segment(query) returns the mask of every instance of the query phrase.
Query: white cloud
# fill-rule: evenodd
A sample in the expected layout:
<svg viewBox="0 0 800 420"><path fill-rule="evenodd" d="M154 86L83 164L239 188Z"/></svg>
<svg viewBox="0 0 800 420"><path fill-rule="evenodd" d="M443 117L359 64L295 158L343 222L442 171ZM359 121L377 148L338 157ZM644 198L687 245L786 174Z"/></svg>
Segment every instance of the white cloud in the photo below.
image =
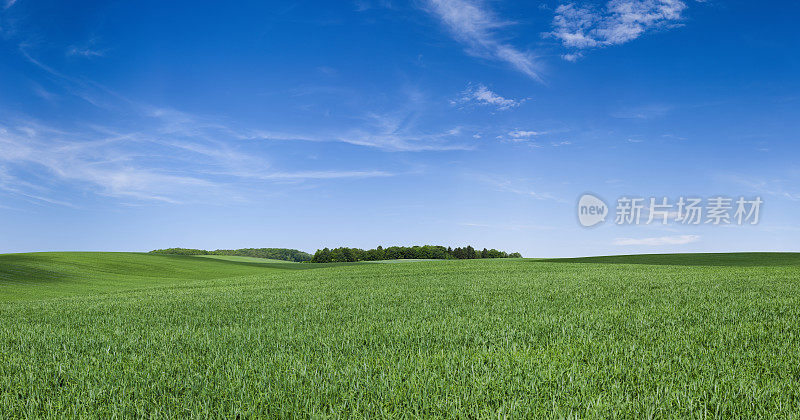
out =
<svg viewBox="0 0 800 420"><path fill-rule="evenodd" d="M34 83L32 87L33 92L38 96L43 99L52 102L56 100L58 96L39 85Z"/></svg>
<svg viewBox="0 0 800 420"><path fill-rule="evenodd" d="M453 103L476 103L482 105L488 105L496 107L499 110L506 110L518 107L527 100L525 99L516 99L506 98L497 94L482 84L471 85L463 91L460 99Z"/></svg>
<svg viewBox="0 0 800 420"><path fill-rule="evenodd" d="M335 132L325 135L315 135L320 141L337 141L361 146L377 148L387 151L399 151L403 152L465 150L471 150L473 146L457 142L461 137L461 129L457 127L429 132L417 128L413 122L414 111L399 111L388 113L374 113L364 116L358 127L342 132Z"/></svg>
<svg viewBox="0 0 800 420"><path fill-rule="evenodd" d="M233 129L224 125L209 122L173 109L153 108L147 113L151 116L162 120L162 129L163 133L199 137L210 139L215 138L214 132L218 132L235 139L244 140L267 140L323 142L339 142L391 151L428 151L471 150L470 146L453 142L460 134L460 127L448 129L435 133L419 133L407 125L408 116L405 112L385 113L381 114L371 113L361 118L357 128L346 130L323 133L296 133L255 129Z"/></svg>
<svg viewBox="0 0 800 420"><path fill-rule="evenodd" d="M537 200L542 200L553 201L562 203L566 203L566 201L548 192L544 192L534 191L524 186L518 185L527 183L523 180L514 181L505 179L499 179L493 176L479 175L474 175L470 178L476 179L494 188L496 191L507 192L523 196Z"/></svg>
<svg viewBox="0 0 800 420"><path fill-rule="evenodd" d="M146 134L136 133L123 136L110 135L93 130L69 133L38 126L35 131L7 130L0 135L0 163L21 173L27 173L26 182L16 176L7 181L5 190L52 203L56 201L43 196L48 193L54 193L66 185L78 186L92 190L100 195L175 203L181 202L190 197L211 196L222 192L221 184L211 180L196 168L187 166L186 161L179 155L168 158L163 155L169 147L155 139L148 139ZM30 189L41 190L37 197L30 196ZM149 156L145 154L145 150L151 151ZM209 159L202 163L212 163ZM151 161L161 161L158 165Z"/></svg>
<svg viewBox="0 0 800 420"><path fill-rule="evenodd" d="M17 0L6 0L4 5L4 9L7 9L11 7L15 4Z"/></svg>
<svg viewBox="0 0 800 420"><path fill-rule="evenodd" d="M536 80L541 80L539 73L539 66L532 55L521 51L499 40L496 31L511 24L510 22L500 20L477 0L427 0L429 11L440 19L458 41L466 45L468 53L481 57L506 62L517 70Z"/></svg>
<svg viewBox="0 0 800 420"><path fill-rule="evenodd" d="M516 139L529 138L533 136L539 136L545 133L541 132L535 131L517 130L514 130L510 132L509 131L508 135L513 138Z"/></svg>
<svg viewBox="0 0 800 420"><path fill-rule="evenodd" d="M649 119L662 117L668 114L673 108L672 106L665 104L647 104L649 105L644 105L622 108L615 111L610 114L612 117L622 119Z"/></svg>
<svg viewBox="0 0 800 420"><path fill-rule="evenodd" d="M395 174L383 171L300 171L298 172L279 172L269 173L259 176L259 178L264 179L329 179L354 178L390 177Z"/></svg>
<svg viewBox="0 0 800 420"><path fill-rule="evenodd" d="M611 0L600 10L591 6L581 6L571 3L558 6L552 23L553 29L549 35L559 39L563 45L570 48L581 49L617 45L632 41L649 31L678 25L686 6L682 0ZM562 55L565 60L574 61L580 58L580 52Z"/></svg>
<svg viewBox="0 0 800 420"><path fill-rule="evenodd" d="M393 8L393 3L389 0L357 0L353 3L355 3L356 11L362 12L377 8Z"/></svg>
<svg viewBox="0 0 800 420"><path fill-rule="evenodd" d="M16 127L0 127L0 190L38 201L64 205L71 205L56 199L59 190L74 188L93 192L102 196L169 203L228 202L247 202L246 191L261 188L259 182L322 180L327 179L386 177L395 174L378 170L310 170L288 171L274 169L266 157L253 154L246 144L220 140L216 137L233 138L212 124L204 124L201 119L176 112L159 114L142 120L138 131L122 133L98 126L74 132L54 129L30 120Z"/></svg>
<svg viewBox="0 0 800 420"><path fill-rule="evenodd" d="M94 82L71 78L36 60L22 44L20 51L26 59L50 75L68 93L87 100L106 114L102 126L88 121L72 121L69 130L46 125L26 116L0 116L0 190L37 201L70 205L57 199L66 191L79 191L123 199L158 201L169 203L208 203L243 202L264 192L266 183L281 183L317 180L356 179L395 176L395 172L368 168L333 168L316 165L301 167L275 167L257 140L340 142L390 151L469 150L472 146L459 142L464 136L460 127L421 128L414 121L422 108L420 96L412 92L407 103L387 112L367 114L361 117L351 117L347 128L320 130L303 130L297 133L238 126L223 118L197 116L169 108L148 106L128 99Z"/></svg>
<svg viewBox="0 0 800 420"><path fill-rule="evenodd" d="M747 175L721 174L716 177L724 181L733 183L743 187L752 193L762 195L769 195L784 198L793 201L800 201L800 191L797 187L798 183L796 175L789 176L788 178L778 178L768 179L760 178L760 175Z"/></svg>
<svg viewBox="0 0 800 420"><path fill-rule="evenodd" d="M555 227L546 225L517 224L504 224L482 223L477 223L467 222L465 223L459 223L459 225L467 227L478 228L482 228L496 230L498 229L520 231L523 230L538 230L547 231L558 230Z"/></svg>
<svg viewBox="0 0 800 420"><path fill-rule="evenodd" d="M502 135L497 135L495 138L500 141L516 143L523 143L534 148L543 148L548 146L553 147L558 147L569 146L573 144L572 141L564 139L557 139L549 140L545 143L536 140L543 136L549 136L555 133L551 131L538 131L530 130L514 129Z"/></svg>
<svg viewBox="0 0 800 420"><path fill-rule="evenodd" d="M377 113L367 113L360 117L352 117L360 121L355 124L349 124L350 129L331 129L317 132L305 130L299 132L266 130L257 128L236 128L204 118L199 118L173 109L152 107L138 104L95 83L71 78L40 62L27 52L25 46L20 46L20 50L25 58L60 81L68 92L104 110L115 110L122 108L137 115L141 114L162 121L158 132L162 134L178 134L189 137L195 137L209 141L220 137L243 140L266 140L332 142L339 142L391 151L429 151L472 150L472 146L456 142L459 132L453 129L425 131L416 128L412 122L413 116L420 113L424 96L418 90L410 89L405 102L392 111ZM493 104L503 109L518 105L522 102L503 98L487 90L479 92L476 101Z"/></svg>
<svg viewBox="0 0 800 420"><path fill-rule="evenodd" d="M87 47L81 47L71 46L67 51L67 55L70 56L95 57L100 57L104 55L104 51L92 49Z"/></svg>
<svg viewBox="0 0 800 420"><path fill-rule="evenodd" d="M355 131L352 134L337 138L335 140L355 145L379 148L388 151L410 151L414 152L423 151L440 151L463 150L472 150L471 146L459 144L454 144L443 142L433 143L443 135L433 134L428 134L412 135L392 133L372 133L361 131Z"/></svg>
<svg viewBox="0 0 800 420"><path fill-rule="evenodd" d="M616 238L612 244L620 246L634 246L638 245L651 246L674 245L682 245L692 243L699 241L701 237L698 235L680 235L676 236L668 236L644 238Z"/></svg>

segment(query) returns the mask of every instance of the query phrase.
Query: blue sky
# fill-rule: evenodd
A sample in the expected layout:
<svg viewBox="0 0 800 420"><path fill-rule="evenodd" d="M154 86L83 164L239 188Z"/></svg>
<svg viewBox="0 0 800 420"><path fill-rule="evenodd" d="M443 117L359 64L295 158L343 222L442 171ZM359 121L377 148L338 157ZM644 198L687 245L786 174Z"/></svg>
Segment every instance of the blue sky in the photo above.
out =
<svg viewBox="0 0 800 420"><path fill-rule="evenodd" d="M800 5L794 2L763 4L748 1L616 0L605 2L530 2L458 0L302 2L69 2L0 0L0 252L63 250L144 250L175 246L204 248L289 247L310 251L326 246L441 244L500 248L532 257L658 252L799 250L800 176L798 134L800 126L800 40L794 28ZM613 206L618 197L759 196L764 200L760 223L754 226L666 225L580 227L576 215L577 198L589 191Z"/></svg>

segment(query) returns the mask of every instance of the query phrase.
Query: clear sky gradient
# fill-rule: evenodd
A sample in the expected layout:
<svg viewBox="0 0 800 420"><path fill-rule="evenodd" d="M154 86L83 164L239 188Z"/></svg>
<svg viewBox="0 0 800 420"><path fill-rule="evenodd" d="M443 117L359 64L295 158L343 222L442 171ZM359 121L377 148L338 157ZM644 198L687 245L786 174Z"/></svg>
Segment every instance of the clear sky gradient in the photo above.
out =
<svg viewBox="0 0 800 420"><path fill-rule="evenodd" d="M217 2L147 1L133 2L0 0L0 252L63 250L143 251L172 246L204 248L289 247L313 252L320 247L434 244L496 248L536 257L653 252L800 251L800 130L800 38L796 33L798 2L659 0L616 0L600 2L429 0ZM669 225L580 227L576 215L577 197L589 191L613 205L618 197L760 196L764 201L758 226Z"/></svg>

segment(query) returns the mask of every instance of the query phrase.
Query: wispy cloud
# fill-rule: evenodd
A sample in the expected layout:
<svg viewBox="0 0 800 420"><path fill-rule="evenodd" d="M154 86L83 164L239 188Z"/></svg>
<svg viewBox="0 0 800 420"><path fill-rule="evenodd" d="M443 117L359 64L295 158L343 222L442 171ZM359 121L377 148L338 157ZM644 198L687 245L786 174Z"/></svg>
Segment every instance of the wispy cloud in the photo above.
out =
<svg viewBox="0 0 800 420"><path fill-rule="evenodd" d="M260 179L300 179L304 180L311 179L330 179L353 178L362 178L385 177L395 176L395 174L384 171L372 170L374 171L310 171L288 172L278 172L268 173L258 176Z"/></svg>
<svg viewBox="0 0 800 420"><path fill-rule="evenodd" d="M601 9L588 5L578 5L571 3L560 5L556 10L552 25L553 29L548 35L559 39L564 46L578 50L623 44L638 38L649 31L677 26L682 17L682 13L687 7L682 0L611 0ZM574 61L580 58L580 51L562 56L569 61Z"/></svg>
<svg viewBox="0 0 800 420"><path fill-rule="evenodd" d="M468 222L466 223L459 223L459 225L467 227L478 228L482 228L495 230L499 229L506 230L520 231L525 230L544 230L542 231L556 230L557 228L552 226L544 225L518 224L505 224L483 223L476 223Z"/></svg>
<svg viewBox="0 0 800 420"><path fill-rule="evenodd" d="M463 143L461 132L457 127L443 129L433 132L426 132L415 126L410 112L404 110L391 113L370 114L365 117L359 127L344 133L332 133L328 138L333 140L361 146L373 147L388 151L434 151L467 150L473 149L472 145Z"/></svg>
<svg viewBox="0 0 800 420"><path fill-rule="evenodd" d="M4 5L3 8L6 9L10 8L11 7L15 4L17 0L6 0Z"/></svg>
<svg viewBox="0 0 800 420"><path fill-rule="evenodd" d="M337 140L343 142L355 145L380 148L384 150L413 152L426 151L438 151L471 150L475 147L462 144L451 144L443 142L435 143L431 142L432 139L440 139L448 133L438 134L430 134L412 135L388 133L384 134L378 133L369 133L361 131L357 131L352 134L345 137L337 138Z"/></svg>
<svg viewBox="0 0 800 420"><path fill-rule="evenodd" d="M242 128L234 128L227 125L190 115L170 108L150 106L136 103L94 83L75 79L67 76L34 58L27 50L25 46L20 46L20 51L26 59L61 82L65 90L101 109L108 110L119 108L159 120L161 124L158 129L162 134L177 134L202 137L206 139L217 137L221 134L230 139L329 142L341 142L361 146L376 148L387 151L429 151L472 150L472 146L459 141L460 137L450 127L436 131L425 131L417 129L409 121L409 116L419 113L417 108L421 93L413 89L406 92L406 97L395 110L382 112L367 112L357 119L359 124L351 124L354 128L338 130L308 131L287 131L248 127Z"/></svg>
<svg viewBox="0 0 800 420"><path fill-rule="evenodd" d="M36 130L5 129L0 138L3 153L0 153L0 162L22 174L26 174L27 184L33 184L54 194L65 186L89 188L100 195L150 200L174 203L181 201L180 197L212 194L219 184L192 173L192 169L176 170L180 158L168 159L165 147L154 140L144 141L141 134L115 137L92 131L67 133L38 126ZM25 185L18 176L5 183L12 185L17 192L25 191ZM163 153L153 153L145 159L144 149ZM146 164L147 160L163 162ZM179 165L185 168L185 161ZM51 199L43 201L57 202Z"/></svg>
<svg viewBox="0 0 800 420"><path fill-rule="evenodd" d="M648 104L646 105L635 106L622 108L612 112L611 116L615 118L624 119L649 119L662 117L668 114L673 108L672 106L665 104Z"/></svg>
<svg viewBox="0 0 800 420"><path fill-rule="evenodd" d="M491 90L482 84L468 86L461 94L461 96L458 100L452 101L455 104L467 104L471 103L495 107L498 110L506 110L518 107L528 99L514 99L501 96Z"/></svg>
<svg viewBox="0 0 800 420"><path fill-rule="evenodd" d="M310 170L290 171L275 169L267 158L241 149L242 145L219 140L223 133L212 124L199 123L191 129L184 127L180 121L203 121L180 113L172 113L170 117L153 117L143 120L138 131L122 132L99 126L92 126L79 131L69 131L54 129L31 120L13 127L0 126L0 189L40 201L68 205L55 197L65 188L90 191L102 196L169 203L224 202L247 202L241 187L258 188L258 181L297 181L394 176L391 172L379 170Z"/></svg>
<svg viewBox="0 0 800 420"><path fill-rule="evenodd" d="M479 1L461 0L427 0L428 10L441 20L455 38L466 46L468 53L480 57L504 62L510 65L515 69L536 80L541 81L539 66L534 57L529 53L521 51L510 45L499 40L497 31L514 23L502 20L497 17Z"/></svg>
<svg viewBox="0 0 800 420"><path fill-rule="evenodd" d="M392 1L388 0L354 0L356 11L361 12L376 8L393 8Z"/></svg>
<svg viewBox="0 0 800 420"><path fill-rule="evenodd" d="M698 235L678 235L676 236L667 236L643 238L618 238L613 241L613 244L619 246L652 246L675 245L682 245L697 242L702 238Z"/></svg>
<svg viewBox="0 0 800 420"><path fill-rule="evenodd" d="M798 183L795 176L794 180L779 178L765 179L760 176L750 176L731 174L720 174L716 177L724 181L733 183L745 188L751 193L763 195L769 195L784 198L793 201L800 201L800 191L796 186Z"/></svg>
<svg viewBox="0 0 800 420"><path fill-rule="evenodd" d="M566 201L548 192L537 191L521 185L526 183L521 180L514 181L505 179L501 179L491 176L479 175L472 177L492 187L497 191L506 192L516 194L537 200L556 201L554 202L566 203Z"/></svg>
<svg viewBox="0 0 800 420"><path fill-rule="evenodd" d="M573 141L560 138L553 138L553 136L563 130L548 131L530 130L516 128L495 136L496 139L500 141L526 145L535 148L544 148L549 146L555 148L573 145Z"/></svg>
<svg viewBox="0 0 800 420"><path fill-rule="evenodd" d="M22 43L18 45L20 54L29 62L41 70L47 73L68 93L83 100L100 109L108 109L113 108L121 103L127 105L131 105L131 101L92 81L81 78L71 77L44 63L35 57L29 50L32 47L26 43Z"/></svg>
<svg viewBox="0 0 800 420"><path fill-rule="evenodd" d="M352 117L350 128L289 131L234 127L207 119L202 119L176 110L165 108L149 108L148 114L163 121L163 129L167 133L176 133L194 136L204 136L210 139L222 134L233 139L246 140L328 142L338 142L378 149L389 152L408 152L470 150L475 147L465 142L458 127L436 128L429 131L421 129L415 124L415 118L424 108L414 102L420 101L416 93L408 93L413 98L400 101L395 110L380 112L366 112L361 115Z"/></svg>
<svg viewBox="0 0 800 420"><path fill-rule="evenodd" d="M7 168L0 164L0 191L4 191L12 194L21 196L31 200L36 203L46 203L60 205L68 207L77 207L71 203L55 199L41 195L43 190L46 195L46 188L31 183L17 178L9 173ZM9 209L12 207L2 206L4 208Z"/></svg>
<svg viewBox="0 0 800 420"><path fill-rule="evenodd" d="M272 189L268 185L276 185L397 176L398 172L382 168L341 168L322 161L299 162L295 159L290 166L272 163L273 158L265 152L264 141L340 142L392 152L468 150L473 148L471 133L463 134L459 127L436 125L422 127L416 120L425 110L424 95L413 89L407 89L407 99L382 112L362 111L361 116L350 116L346 128L304 128L297 131L244 126L226 118L195 115L167 107L150 106L128 99L92 81L71 77L38 60L27 45L19 45L20 54L59 86L64 95L59 100L69 104L71 95L85 100L96 107L99 116L57 125L48 125L26 115L0 115L0 190L43 203L71 205L60 198L86 194L117 198L128 202L140 200L167 203L210 203L245 202Z"/></svg>
<svg viewBox="0 0 800 420"><path fill-rule="evenodd" d="M40 85L33 83L32 88L33 92L39 97L47 101L53 102L57 99L57 95L51 92Z"/></svg>
<svg viewBox="0 0 800 420"><path fill-rule="evenodd" d="M544 132L524 130L513 130L508 133L508 136L514 139L526 139L544 134Z"/></svg>
<svg viewBox="0 0 800 420"><path fill-rule="evenodd" d="M72 46L67 49L67 55L70 56L93 57L99 57L104 56L105 52L101 50L94 49L87 47L82 47Z"/></svg>

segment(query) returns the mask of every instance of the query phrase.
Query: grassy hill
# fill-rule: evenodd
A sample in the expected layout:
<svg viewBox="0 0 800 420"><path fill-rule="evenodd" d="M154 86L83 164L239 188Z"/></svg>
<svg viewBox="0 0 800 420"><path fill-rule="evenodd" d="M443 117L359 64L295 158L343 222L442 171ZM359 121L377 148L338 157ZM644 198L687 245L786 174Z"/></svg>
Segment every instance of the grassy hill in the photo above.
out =
<svg viewBox="0 0 800 420"><path fill-rule="evenodd" d="M201 258L207 258L211 259L228 261L241 262L245 262L261 264L281 263L285 263L296 264L295 262L290 262L282 260L255 257L239 256L212 255L198 255L194 257Z"/></svg>
<svg viewBox="0 0 800 420"><path fill-rule="evenodd" d="M270 259L295 262L304 262L311 261L312 255L305 252L294 249L282 248L253 248L231 249L220 249L209 251L209 250L186 248L169 248L150 251L151 254L170 255L195 255L210 256L214 255L221 256L232 256Z"/></svg>
<svg viewBox="0 0 800 420"><path fill-rule="evenodd" d="M795 266L800 265L800 253L689 253L685 254L649 254L605 256L576 258L544 259L540 261L551 262L578 263L632 264L661 265L710 266L724 267L747 266Z"/></svg>
<svg viewBox="0 0 800 420"><path fill-rule="evenodd" d="M0 411L4 417L81 415L95 417L157 415L170 416L340 416L585 417L793 417L800 412L800 267L798 254L728 254L624 256L550 260L503 259L343 265L255 262L247 260L126 253L42 253L0 255Z"/></svg>
<svg viewBox="0 0 800 420"><path fill-rule="evenodd" d="M304 265L283 261L275 261L258 259L231 261L231 257L221 257L210 259L191 256L163 255L136 253L57 252L53 253L0 254L0 301L11 301L23 298L36 299L69 295L106 292L167 286L176 286L192 281L238 277L263 273L265 268L280 269L304 268Z"/></svg>

